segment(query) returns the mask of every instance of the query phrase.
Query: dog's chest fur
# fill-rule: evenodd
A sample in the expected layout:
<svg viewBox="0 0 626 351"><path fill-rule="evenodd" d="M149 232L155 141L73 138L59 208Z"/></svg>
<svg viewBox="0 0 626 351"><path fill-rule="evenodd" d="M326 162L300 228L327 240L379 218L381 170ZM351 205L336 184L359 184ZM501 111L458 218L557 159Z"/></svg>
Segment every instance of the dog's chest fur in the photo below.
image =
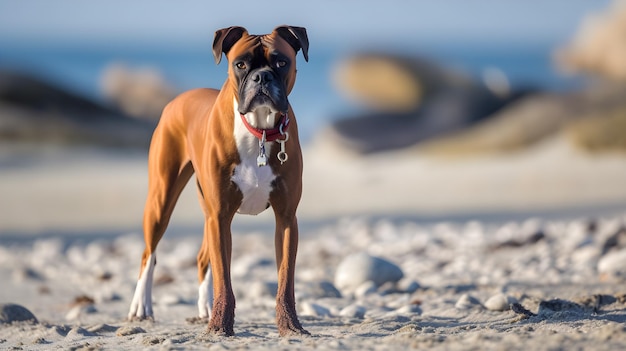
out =
<svg viewBox="0 0 626 351"><path fill-rule="evenodd" d="M272 184L276 176L269 165L260 167L257 164L257 158L259 155L259 140L249 132L241 120L238 110L237 102L235 100L234 107L234 136L241 161L241 163L236 166L231 179L239 188L243 196L242 202L237 212L244 214L257 215L269 207L269 195L272 190ZM273 142L265 142L266 155L269 157ZM256 127L265 128L263 124Z"/></svg>

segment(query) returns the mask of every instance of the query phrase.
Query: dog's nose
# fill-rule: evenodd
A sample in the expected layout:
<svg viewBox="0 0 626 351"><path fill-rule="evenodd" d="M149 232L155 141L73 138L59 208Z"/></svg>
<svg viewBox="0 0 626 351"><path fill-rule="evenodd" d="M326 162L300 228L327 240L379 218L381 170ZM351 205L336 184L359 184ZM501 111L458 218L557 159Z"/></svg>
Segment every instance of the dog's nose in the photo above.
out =
<svg viewBox="0 0 626 351"><path fill-rule="evenodd" d="M273 79L273 75L268 71L259 71L255 72L252 78L253 81L257 83L267 83L272 81Z"/></svg>

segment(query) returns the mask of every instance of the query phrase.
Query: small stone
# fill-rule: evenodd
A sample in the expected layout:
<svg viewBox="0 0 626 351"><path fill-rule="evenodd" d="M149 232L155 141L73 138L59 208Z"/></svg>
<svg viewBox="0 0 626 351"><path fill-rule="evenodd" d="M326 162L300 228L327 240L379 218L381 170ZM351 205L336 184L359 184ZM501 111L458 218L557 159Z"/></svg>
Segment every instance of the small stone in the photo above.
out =
<svg viewBox="0 0 626 351"><path fill-rule="evenodd" d="M598 271L603 277L623 279L626 279L626 248L618 251L612 251L603 256L598 262Z"/></svg>
<svg viewBox="0 0 626 351"><path fill-rule="evenodd" d="M26 267L22 267L13 271L13 277L12 277L15 282L23 282L29 280L43 281L44 279L41 274L38 273L38 272L31 268Z"/></svg>
<svg viewBox="0 0 626 351"><path fill-rule="evenodd" d="M421 314L422 312L421 308L417 305L416 305L410 304L412 305L406 305L399 308L394 311L395 314L400 315L406 315Z"/></svg>
<svg viewBox="0 0 626 351"><path fill-rule="evenodd" d="M330 310L327 308L317 304L309 302L305 302L301 304L301 315L306 316L326 317L330 317L331 315Z"/></svg>
<svg viewBox="0 0 626 351"><path fill-rule="evenodd" d="M276 282L257 281L252 283L251 283L249 287L245 293L247 298L261 298L268 297L275 298L278 290L278 283Z"/></svg>
<svg viewBox="0 0 626 351"><path fill-rule="evenodd" d="M506 311L510 309L510 304L517 302L515 298L504 295L505 294L500 293L490 297L484 304L484 307L492 311Z"/></svg>
<svg viewBox="0 0 626 351"><path fill-rule="evenodd" d="M358 305L354 304L346 307L342 309L339 313L340 316L345 317L352 318L363 319L367 311L365 307Z"/></svg>
<svg viewBox="0 0 626 351"><path fill-rule="evenodd" d="M307 298L317 299L322 298L341 298L341 293L332 283L328 281L315 281L304 283L296 293L299 293L300 298L306 297Z"/></svg>
<svg viewBox="0 0 626 351"><path fill-rule="evenodd" d="M459 309L460 310L467 310L476 307L481 306L479 300L467 294L463 294L455 304L455 308Z"/></svg>
<svg viewBox="0 0 626 351"><path fill-rule="evenodd" d="M169 306L179 305L180 304L184 304L185 302L181 297L175 294L166 294L161 296L158 300L158 304L160 305Z"/></svg>
<svg viewBox="0 0 626 351"><path fill-rule="evenodd" d="M345 294L351 294L359 286L368 281L372 281L378 287L388 282L398 282L403 276L402 270L396 265L382 258L372 256L365 253L357 253L348 256L341 262L337 268L334 282L336 287Z"/></svg>
<svg viewBox="0 0 626 351"><path fill-rule="evenodd" d="M83 305L77 305L72 308L66 315L66 320L70 321L74 321L79 319L82 316L86 314L96 313L97 311L94 305L90 304L87 304Z"/></svg>
<svg viewBox="0 0 626 351"><path fill-rule="evenodd" d="M364 297L364 296L376 293L377 289L376 284L372 281L366 281L357 287L354 291L354 295L358 298Z"/></svg>
<svg viewBox="0 0 626 351"><path fill-rule="evenodd" d="M419 283L414 280L401 280L398 285L398 288L404 292L409 293L413 293L419 289L421 287Z"/></svg>
<svg viewBox="0 0 626 351"><path fill-rule="evenodd" d="M0 324L16 322L21 321L30 321L36 323L38 323L37 319L29 310L24 307L20 305L14 304L0 304Z"/></svg>
<svg viewBox="0 0 626 351"><path fill-rule="evenodd" d="M116 333L116 336L125 336L137 334L142 333L146 333L146 332L143 328L136 326L127 325L119 328Z"/></svg>

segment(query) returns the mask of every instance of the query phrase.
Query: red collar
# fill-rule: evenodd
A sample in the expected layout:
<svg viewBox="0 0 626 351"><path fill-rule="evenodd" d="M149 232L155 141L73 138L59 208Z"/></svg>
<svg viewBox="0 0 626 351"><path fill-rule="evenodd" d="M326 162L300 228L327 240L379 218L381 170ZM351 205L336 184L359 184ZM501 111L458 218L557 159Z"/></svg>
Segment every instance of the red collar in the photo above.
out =
<svg viewBox="0 0 626 351"><path fill-rule="evenodd" d="M253 127L248 121L246 117L242 114L240 114L243 123L250 133L260 140L263 138L263 134L265 133L265 140L269 142L278 140L285 133L290 121L287 114L282 114L278 122L274 128L268 129L262 129Z"/></svg>

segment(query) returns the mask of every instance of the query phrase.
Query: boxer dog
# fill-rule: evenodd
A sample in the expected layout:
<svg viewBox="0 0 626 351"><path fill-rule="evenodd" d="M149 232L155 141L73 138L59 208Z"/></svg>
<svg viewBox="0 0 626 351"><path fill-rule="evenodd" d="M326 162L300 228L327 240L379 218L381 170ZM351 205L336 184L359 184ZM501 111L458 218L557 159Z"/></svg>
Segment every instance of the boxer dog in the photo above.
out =
<svg viewBox="0 0 626 351"><path fill-rule="evenodd" d="M148 191L143 220L145 245L138 282L129 312L129 320L153 318L151 293L157 246L165 231L178 197L192 175L196 174L198 195L205 218L203 240L197 259L200 286L198 305L200 318L209 318L208 332L233 336L235 302L230 275L232 243L231 238L231 222L236 212L253 215L259 214L271 206L275 215L275 245L278 275L278 290L276 298L276 322L280 336L309 333L302 327L295 312L294 279L298 234L296 211L301 197L303 164L296 120L287 97L294 87L296 76L296 53L300 51L308 62L308 39L305 27L279 26L267 35L251 35L243 27L230 27L216 31L213 43L213 55L218 65L224 53L228 61L228 76L221 89L196 89L181 94L166 106L151 141L148 164Z"/></svg>

